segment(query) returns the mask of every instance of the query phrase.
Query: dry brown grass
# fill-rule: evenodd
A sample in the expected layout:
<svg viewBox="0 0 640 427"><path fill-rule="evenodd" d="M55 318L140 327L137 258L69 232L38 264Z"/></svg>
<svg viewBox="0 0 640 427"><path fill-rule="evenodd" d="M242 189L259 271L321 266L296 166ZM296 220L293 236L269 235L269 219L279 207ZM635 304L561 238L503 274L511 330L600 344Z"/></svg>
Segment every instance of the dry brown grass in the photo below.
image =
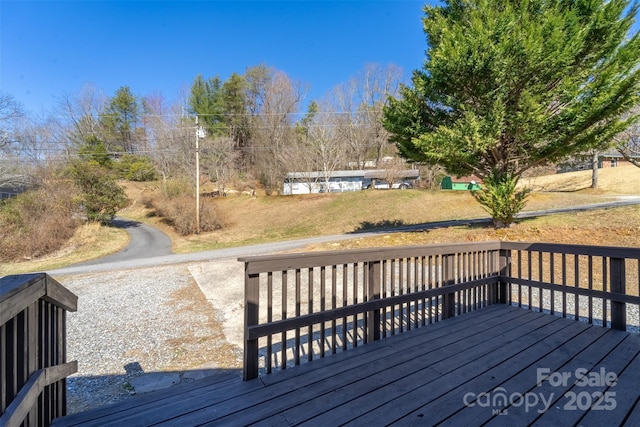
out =
<svg viewBox="0 0 640 427"><path fill-rule="evenodd" d="M628 165L623 167L613 168L604 168L598 170L598 190L590 190L591 182L592 172L589 170L552 175L548 175L530 178L522 179L520 184L531 187L536 191L569 192L573 193L582 191L588 193L616 195L626 195L631 194L640 195L640 168Z"/></svg>
<svg viewBox="0 0 640 427"><path fill-rule="evenodd" d="M59 250L38 259L4 264L0 265L0 276L8 274L16 274L49 270L63 267L72 264L99 258L116 252L128 244L129 240L128 233L124 230L111 227L102 226L96 223L88 223L78 227L69 241Z"/></svg>
<svg viewBox="0 0 640 427"><path fill-rule="evenodd" d="M310 246L305 250L327 250L406 245L415 245L436 244L450 242L469 242L494 240L559 243L611 246L640 247L640 207L633 206L602 210L564 214L523 220L509 228L497 230L490 226L461 226L406 233L382 233L378 236Z"/></svg>
<svg viewBox="0 0 640 427"><path fill-rule="evenodd" d="M0 261L13 261L26 260L43 256L50 253L65 244L73 235L78 223L74 218L76 211L76 204L73 198L73 193L69 191L64 182L45 182L41 188L24 194L19 197L5 202L0 211L0 257Z"/></svg>
<svg viewBox="0 0 640 427"><path fill-rule="evenodd" d="M352 193L293 196L272 196L237 194L213 199L222 229L197 235L181 236L159 218L153 215L146 202L160 193L157 183L122 183L132 204L118 214L158 227L172 238L174 252L183 253L218 248L324 235L342 234L386 224L413 224L444 220L486 217L486 213L467 192L409 190L405 191L365 191ZM490 227L462 226L416 233L388 233L368 239L358 238L356 234L352 240L309 248L313 250L439 243L456 241L503 240L561 242L622 246L640 246L640 207L629 207L544 217L520 221L510 229L496 230ZM599 170L600 188L596 191L586 188L590 185L591 171L586 171L525 179L522 183L536 188L525 210L536 210L606 201L612 196L624 194L640 195L640 168L628 167ZM80 252L73 243L60 253L68 254L61 257L49 257L49 263L22 263L18 266L3 266L5 271L37 271L97 257L109 250L113 252L126 244L126 231L110 230L125 237L116 239L113 234L103 240L85 243ZM206 192L213 190L208 183L201 191ZM107 242L111 243L110 250L104 246Z"/></svg>
<svg viewBox="0 0 640 427"><path fill-rule="evenodd" d="M204 364L213 364L217 367L240 368L237 348L228 343L224 337L222 324L216 317L214 312L209 309L202 309L210 306L203 293L199 291L197 284L193 280L189 285L173 292L167 305L167 311L180 311L181 315L194 321L194 325L179 338L167 340L166 344L174 356L173 364L164 369L168 371L185 369L184 361L188 360L189 368L195 368Z"/></svg>

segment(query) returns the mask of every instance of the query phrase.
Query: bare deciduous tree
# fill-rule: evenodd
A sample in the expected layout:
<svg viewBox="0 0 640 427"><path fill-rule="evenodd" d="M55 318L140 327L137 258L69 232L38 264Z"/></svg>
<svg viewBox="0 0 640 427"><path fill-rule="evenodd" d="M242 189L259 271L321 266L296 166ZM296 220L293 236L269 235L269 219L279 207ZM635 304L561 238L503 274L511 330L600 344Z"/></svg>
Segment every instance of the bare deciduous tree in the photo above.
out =
<svg viewBox="0 0 640 427"><path fill-rule="evenodd" d="M12 95L6 93L0 92L0 148L1 148L9 144L11 137L15 120L23 116L24 114L21 105L16 101Z"/></svg>
<svg viewBox="0 0 640 427"><path fill-rule="evenodd" d="M65 94L58 99L58 111L63 120L62 126L67 128L66 132L69 140L77 146L83 144L87 139L91 135L101 138L101 130L99 122L99 116L102 112L105 106L106 98L100 91L90 84L85 84L77 94L73 95Z"/></svg>
<svg viewBox="0 0 640 427"><path fill-rule="evenodd" d="M284 165L287 151L295 142L295 134L293 124L293 119L305 94L306 90L302 84L293 82L289 78L285 73L275 71L259 66L256 70L248 70L247 77L249 92L249 98L248 103L250 115L249 121L252 156L257 175L265 187L267 193L280 192L282 179L287 171Z"/></svg>
<svg viewBox="0 0 640 427"><path fill-rule="evenodd" d="M195 124L193 120L182 115L183 108L178 103L168 107L163 98L158 95L151 98L145 98L145 126L148 139L148 148L151 156L160 172L165 179L171 176L181 176L188 177L193 174L195 162Z"/></svg>
<svg viewBox="0 0 640 427"><path fill-rule="evenodd" d="M236 142L232 137L224 136L221 136L210 139L206 139L201 146L203 170L207 171L210 180L216 182L221 195L225 193L227 185L231 182L235 172L235 167L239 154L235 149Z"/></svg>
<svg viewBox="0 0 640 427"><path fill-rule="evenodd" d="M17 133L19 126L19 122L24 119L24 113L20 104L16 101L12 95L0 92L0 187L7 187L16 188L24 186L26 178L20 169L21 163L19 160L19 145L17 142Z"/></svg>
<svg viewBox="0 0 640 427"><path fill-rule="evenodd" d="M388 134L382 126L383 108L386 104L389 96L396 96L402 72L398 67L391 65L384 67L377 64L369 64L361 72L346 83L335 88L332 97L332 104L337 116L337 126L338 132L347 148L347 155L350 162L358 169L364 167L367 160L372 160L377 164L384 155L386 148L392 149L388 143Z"/></svg>
<svg viewBox="0 0 640 427"><path fill-rule="evenodd" d="M615 140L616 148L627 161L640 168L640 122L635 122L624 131L616 136ZM638 114L640 111L640 106L636 106L629 114L633 116Z"/></svg>

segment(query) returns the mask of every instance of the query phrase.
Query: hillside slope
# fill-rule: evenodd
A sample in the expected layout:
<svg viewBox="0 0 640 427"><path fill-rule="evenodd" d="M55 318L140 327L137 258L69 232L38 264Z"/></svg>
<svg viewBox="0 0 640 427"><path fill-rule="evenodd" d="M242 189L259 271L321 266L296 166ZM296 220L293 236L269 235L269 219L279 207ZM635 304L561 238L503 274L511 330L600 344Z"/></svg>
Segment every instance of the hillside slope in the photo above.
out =
<svg viewBox="0 0 640 427"><path fill-rule="evenodd" d="M145 207L144 200L157 192L158 183L127 183L123 184L133 203L118 214L159 227L173 238L173 252L182 253L219 248L324 235L342 234L397 225L415 224L436 221L488 217L486 213L468 192L410 190L371 190L358 192L292 196L253 196L240 194L208 200L215 205L224 226L221 230L185 237L179 236ZM375 238L363 239L354 234L354 240L308 248L314 250L440 243L445 242L505 239L510 240L559 242L640 247L640 207L627 207L522 220L509 229L498 230L485 226L465 226L411 233L385 233ZM606 201L622 195L640 195L640 168L630 166L599 170L600 189L590 190L591 171L587 171L545 176L522 180L522 184L532 186L534 190L525 210L536 210ZM81 228L68 246L45 258L0 266L0 274L47 270L90 259L117 251L127 243L127 232L110 228L108 233L89 231Z"/></svg>

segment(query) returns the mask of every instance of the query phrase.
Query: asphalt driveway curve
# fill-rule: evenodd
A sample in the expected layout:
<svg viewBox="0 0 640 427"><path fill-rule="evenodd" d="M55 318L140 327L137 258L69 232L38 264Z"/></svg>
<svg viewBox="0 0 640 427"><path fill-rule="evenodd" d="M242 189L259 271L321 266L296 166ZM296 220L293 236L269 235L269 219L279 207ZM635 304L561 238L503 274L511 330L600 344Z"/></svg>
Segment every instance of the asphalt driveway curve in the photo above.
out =
<svg viewBox="0 0 640 427"><path fill-rule="evenodd" d="M158 229L142 223L124 218L116 217L112 222L112 226L125 229L128 233L130 238L129 243L125 248L118 252L102 258L77 264L74 266L90 266L104 264L115 264L128 261L170 255L172 254L172 243L170 238L164 233Z"/></svg>

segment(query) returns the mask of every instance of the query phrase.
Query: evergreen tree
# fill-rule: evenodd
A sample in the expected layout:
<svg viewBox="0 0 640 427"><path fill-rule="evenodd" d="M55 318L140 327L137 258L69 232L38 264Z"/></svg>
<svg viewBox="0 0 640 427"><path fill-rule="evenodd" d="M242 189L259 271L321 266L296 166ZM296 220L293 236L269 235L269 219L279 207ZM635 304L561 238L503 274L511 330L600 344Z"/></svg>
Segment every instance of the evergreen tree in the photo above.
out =
<svg viewBox="0 0 640 427"><path fill-rule="evenodd" d="M225 123L227 112L223 103L222 92L222 82L218 76L211 78L206 81L199 74L194 81L191 88L191 95L189 101L190 106L193 114L197 114L200 118L200 123L204 124L207 130L207 135L218 136L223 136L227 134L227 127Z"/></svg>
<svg viewBox="0 0 640 427"><path fill-rule="evenodd" d="M128 86L123 86L117 90L114 97L110 99L107 106L100 116L100 121L102 126L106 133L105 140L110 143L111 149L128 153L134 153L137 147L140 131L145 132L138 127L141 111L141 106L137 97L133 94Z"/></svg>
<svg viewBox="0 0 640 427"><path fill-rule="evenodd" d="M221 95L222 103L225 113L225 122L229 136L235 141L236 148L243 149L248 144L249 135L246 94L245 94L247 83L244 77L234 72L222 85Z"/></svg>
<svg viewBox="0 0 640 427"><path fill-rule="evenodd" d="M515 186L523 172L533 167L560 161L572 155L608 145L614 136L638 119L638 115L622 115L638 103L640 48L638 33L628 36L638 7L624 0L446 0L443 6L426 6L423 21L429 47L423 69L414 72L411 86L402 87L400 99L392 99L385 111L384 125L402 155L410 160L443 165L449 173L457 175L476 174L486 179L484 192L476 197L492 215L496 226L510 225L515 207L521 210L526 193ZM499 215L500 211L510 212L507 216Z"/></svg>
<svg viewBox="0 0 640 427"><path fill-rule="evenodd" d="M79 193L77 200L82 206L87 216L88 220L94 222L109 223L114 217L118 210L126 205L127 199L124 191L117 183L113 170L101 165L95 159L85 160L80 159L72 161L68 169L69 175L73 180L78 189Z"/></svg>

